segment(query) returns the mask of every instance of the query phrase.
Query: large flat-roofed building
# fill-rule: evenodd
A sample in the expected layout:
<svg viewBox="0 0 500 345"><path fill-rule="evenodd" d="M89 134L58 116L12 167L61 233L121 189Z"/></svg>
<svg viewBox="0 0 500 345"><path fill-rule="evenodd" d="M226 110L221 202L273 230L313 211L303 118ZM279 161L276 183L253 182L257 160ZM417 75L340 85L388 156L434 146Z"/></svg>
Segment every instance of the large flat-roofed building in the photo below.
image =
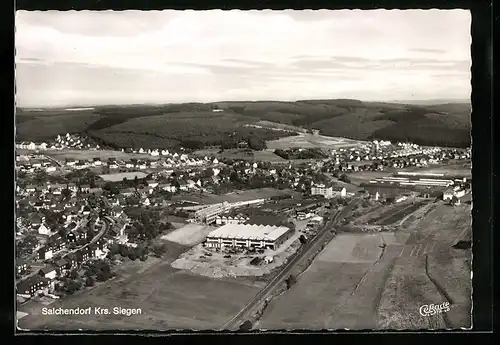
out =
<svg viewBox="0 0 500 345"><path fill-rule="evenodd" d="M204 222L208 224L210 224L216 221L217 216L218 216L227 211L230 209L230 204L227 202L223 202L223 203L212 205L202 209L195 212L195 218L197 221Z"/></svg>
<svg viewBox="0 0 500 345"><path fill-rule="evenodd" d="M207 237L206 243L207 247L220 248L229 246L238 247L252 247L259 248L276 249L288 239L292 236L293 232L290 228L283 226L270 226L239 224L227 224L211 232Z"/></svg>
<svg viewBox="0 0 500 345"><path fill-rule="evenodd" d="M344 187L321 184L314 184L311 188L311 195L321 195L325 197L326 198L341 197L345 197L346 195L346 190Z"/></svg>

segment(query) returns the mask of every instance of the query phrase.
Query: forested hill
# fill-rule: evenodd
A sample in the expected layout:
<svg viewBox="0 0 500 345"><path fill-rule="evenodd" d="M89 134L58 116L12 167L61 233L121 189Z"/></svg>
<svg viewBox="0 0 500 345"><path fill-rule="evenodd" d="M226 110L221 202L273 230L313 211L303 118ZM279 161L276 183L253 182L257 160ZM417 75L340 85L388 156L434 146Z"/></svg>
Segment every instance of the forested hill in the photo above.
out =
<svg viewBox="0 0 500 345"><path fill-rule="evenodd" d="M433 145L462 147L470 145L471 107L470 103L452 103L433 105L419 105L343 100L307 100L292 102L262 101L258 102L227 102L156 105L114 106L97 107L72 111L61 109L30 111L23 109L18 109L16 116L17 141L40 140L51 139L58 134L83 132L106 141L119 147L141 146L145 148L164 147L175 147L188 141L196 146L210 146L217 145L231 137L245 138L249 136L257 136L264 140L272 140L282 136L292 135L293 128L317 129L324 135L345 137L362 140L379 139L395 141L409 141L424 145ZM273 122L276 127L284 128L291 132L271 130L254 127L272 127Z"/></svg>

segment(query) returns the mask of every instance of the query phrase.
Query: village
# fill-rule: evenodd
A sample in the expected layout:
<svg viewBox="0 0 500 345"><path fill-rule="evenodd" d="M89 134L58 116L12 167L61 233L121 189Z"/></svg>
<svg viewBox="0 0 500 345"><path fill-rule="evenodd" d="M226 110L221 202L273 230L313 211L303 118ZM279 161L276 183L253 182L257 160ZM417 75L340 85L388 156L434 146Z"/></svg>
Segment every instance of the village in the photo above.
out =
<svg viewBox="0 0 500 345"><path fill-rule="evenodd" d="M17 182L16 189L17 224L16 233L16 268L18 304L22 305L30 300L58 299L92 287L115 277L123 260L147 261L150 256L160 258L166 250L160 239L173 240L189 227L195 239L185 243L195 247L172 265L186 269L197 267L209 257L212 262L202 274L216 276L213 262L218 257L218 271L230 275L264 274L285 261L297 249L285 251L315 236L320 226L333 210L344 207L350 199L359 198L376 202L397 204L412 199L436 199L458 204L470 191L470 177L426 172L428 168L452 161L468 163L471 149L424 148L411 144L379 141L367 142L358 147L333 149L326 153L328 158L295 161L291 158L284 163L222 159L198 155L187 151L127 149L113 151L88 146L82 136L68 135L56 137L54 143L19 144L16 159ZM243 248L251 248L246 267L257 267L263 262L268 265L267 269L250 273L227 268L242 265L234 262ZM90 157L86 159L70 158L79 156ZM297 148L294 152L308 150ZM417 169L412 172L402 170Z"/></svg>

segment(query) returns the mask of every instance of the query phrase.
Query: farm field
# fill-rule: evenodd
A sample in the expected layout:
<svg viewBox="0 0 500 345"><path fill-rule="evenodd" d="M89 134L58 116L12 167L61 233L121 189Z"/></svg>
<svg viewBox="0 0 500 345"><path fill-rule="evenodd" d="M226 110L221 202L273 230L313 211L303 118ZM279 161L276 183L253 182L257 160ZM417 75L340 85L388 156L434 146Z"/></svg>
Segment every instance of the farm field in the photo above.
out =
<svg viewBox="0 0 500 345"><path fill-rule="evenodd" d="M298 277L298 282L289 290L272 301L268 306L258 325L258 329L331 329L344 327L333 323L339 310L350 298L365 275L369 272L380 255L382 241L380 235L340 234L326 246L306 271ZM370 304L374 310L377 305L372 305L376 298L372 298ZM365 315L360 315L359 320L366 320Z"/></svg>
<svg viewBox="0 0 500 345"><path fill-rule="evenodd" d="M407 216L418 210L420 208L427 203L424 201L420 201L413 204L404 204L399 207L397 206L393 209L386 212L379 216L376 220L372 221L373 224L382 225L390 225L402 220Z"/></svg>
<svg viewBox="0 0 500 345"><path fill-rule="evenodd" d="M104 181L119 182L121 182L125 177L128 181L129 180L135 179L136 176L139 179L146 178L147 174L143 172L127 172L125 173L119 173L105 174L99 175Z"/></svg>
<svg viewBox="0 0 500 345"><path fill-rule="evenodd" d="M289 290L271 302L256 327L260 329L378 329L436 329L470 327L470 251L451 248L457 241L467 237L467 232L471 232L470 206L462 205L454 207L440 204L429 210L423 218L415 220L408 229L392 233L384 232L373 234L353 234L341 233L327 245L307 270L298 277L298 282ZM419 307L424 304L440 304L449 301L452 310L437 317L424 317L419 314Z"/></svg>
<svg viewBox="0 0 500 345"><path fill-rule="evenodd" d="M445 165L433 165L428 167L412 169L408 169L405 171L415 171L421 173L436 173L448 175L461 175L471 177L472 173L470 164L464 163L463 161L461 162L453 163L449 163Z"/></svg>
<svg viewBox="0 0 500 345"><path fill-rule="evenodd" d="M29 314L19 321L19 327L24 329L85 330L144 330L191 329L198 330L218 328L241 309L259 290L250 281L230 278L217 279L196 275L169 267L171 262L186 248L178 245L176 250L171 250L168 258L142 272L123 275L89 290L63 300L52 303L49 307L77 308L94 307L111 308L115 307L130 308L140 308L142 313L138 315L97 315L45 316L41 315L42 305L30 307Z"/></svg>
<svg viewBox="0 0 500 345"><path fill-rule="evenodd" d="M289 194L291 192L287 190L281 190L270 188L260 188L262 189L257 189L235 192L222 195L217 195L205 193L201 196L196 194L181 196L175 196L171 199L176 202L188 201L189 202L195 202L201 204L213 204L220 203L224 201L232 202L247 201L258 199L262 199Z"/></svg>
<svg viewBox="0 0 500 345"><path fill-rule="evenodd" d="M298 136L294 136L282 138L275 140L266 142L269 149L285 149L297 147L298 148L320 148L331 149L349 147L353 147L358 145L362 142L355 140L338 137L330 137L321 135L305 134L299 134Z"/></svg>
<svg viewBox="0 0 500 345"><path fill-rule="evenodd" d="M220 153L220 149L205 149L203 150L199 150L194 152L194 154L202 157L207 156L211 157L215 157L219 159L226 158L226 159L241 160L263 161L266 162L280 162L285 161L283 158L273 153L273 151L247 151L244 149L227 149Z"/></svg>
<svg viewBox="0 0 500 345"><path fill-rule="evenodd" d="M94 158L99 158L102 160L106 160L111 157L118 159L125 160L134 159L142 159L157 160L159 157L154 157L146 153L141 154L139 153L128 153L120 151L108 150L48 150L43 153L46 155L52 157L57 160L64 161L66 158L78 160L90 160Z"/></svg>

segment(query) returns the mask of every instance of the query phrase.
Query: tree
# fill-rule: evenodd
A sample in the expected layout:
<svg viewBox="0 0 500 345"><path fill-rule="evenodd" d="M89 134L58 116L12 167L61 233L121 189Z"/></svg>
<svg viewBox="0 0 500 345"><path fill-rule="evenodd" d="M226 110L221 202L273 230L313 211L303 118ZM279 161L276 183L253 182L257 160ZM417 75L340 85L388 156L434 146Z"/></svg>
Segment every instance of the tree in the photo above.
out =
<svg viewBox="0 0 500 345"><path fill-rule="evenodd" d="M95 280L92 278L94 277L88 276L85 281L85 285L89 287L94 286L95 284Z"/></svg>
<svg viewBox="0 0 500 345"><path fill-rule="evenodd" d="M68 188L63 188L61 192L62 200L67 200L71 197L72 193Z"/></svg>
<svg viewBox="0 0 500 345"><path fill-rule="evenodd" d="M152 250L155 255L155 256L160 257L166 252L166 246L163 244L158 244L154 246L153 246Z"/></svg>
<svg viewBox="0 0 500 345"><path fill-rule="evenodd" d="M76 269L74 269L70 272L69 276L72 280L73 278L73 280L78 278L79 277L78 273Z"/></svg>
<svg viewBox="0 0 500 345"><path fill-rule="evenodd" d="M255 136L251 136L248 140L248 146L253 150L260 151L266 148L267 147L265 141Z"/></svg>
<svg viewBox="0 0 500 345"><path fill-rule="evenodd" d="M130 260L135 261L137 258L137 256L134 250L131 250L128 256Z"/></svg>
<svg viewBox="0 0 500 345"><path fill-rule="evenodd" d="M342 174L339 178L339 180L344 182L347 183L351 183L350 179L349 178L346 174Z"/></svg>
<svg viewBox="0 0 500 345"><path fill-rule="evenodd" d="M291 275L285 280L287 289L290 289L297 281L296 277L294 276L296 275Z"/></svg>
<svg viewBox="0 0 500 345"><path fill-rule="evenodd" d="M120 248L120 255L123 257L128 257L128 256L130 252L128 247L123 245L121 245Z"/></svg>
<svg viewBox="0 0 500 345"><path fill-rule="evenodd" d="M79 290L82 286L81 282L73 280L73 281L68 282L68 283L65 287L65 292L70 295L74 294L75 292Z"/></svg>
<svg viewBox="0 0 500 345"><path fill-rule="evenodd" d="M241 331L250 331L252 329L253 325L251 321L249 320L247 320L241 324L238 330Z"/></svg>

